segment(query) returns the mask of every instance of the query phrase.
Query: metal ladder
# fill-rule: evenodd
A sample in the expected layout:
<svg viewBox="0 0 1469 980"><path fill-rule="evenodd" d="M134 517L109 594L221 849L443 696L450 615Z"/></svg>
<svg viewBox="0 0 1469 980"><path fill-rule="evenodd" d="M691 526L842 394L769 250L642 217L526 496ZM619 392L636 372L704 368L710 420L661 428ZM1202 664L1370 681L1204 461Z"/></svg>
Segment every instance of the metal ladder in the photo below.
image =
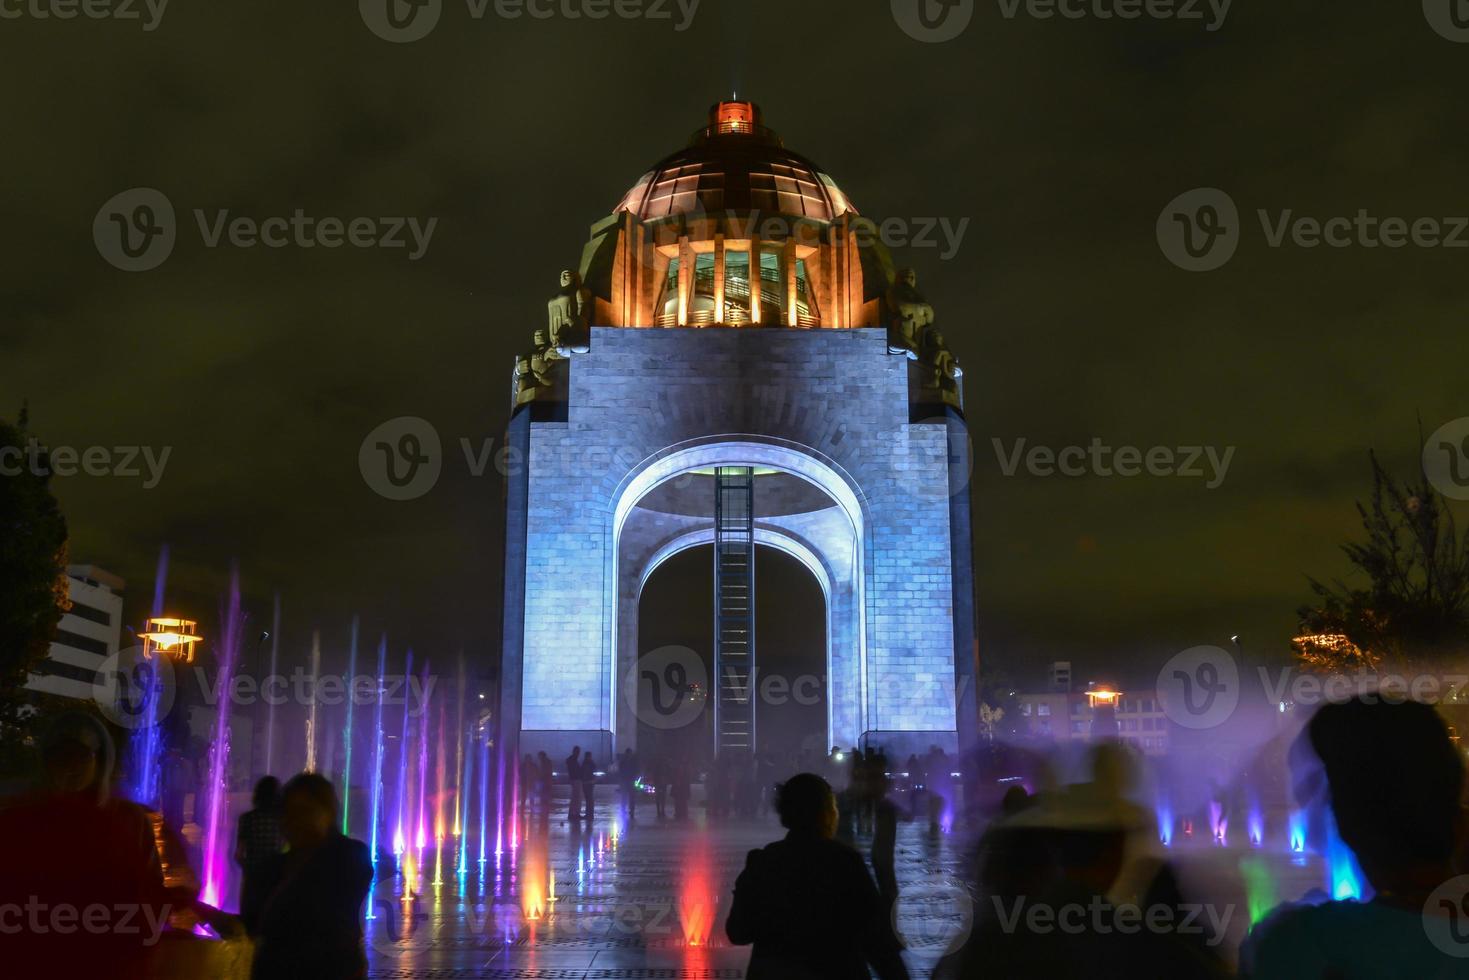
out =
<svg viewBox="0 0 1469 980"><path fill-rule="evenodd" d="M716 467L714 575L715 609L715 753L753 753L755 749L755 705L751 689L755 658L753 467Z"/></svg>

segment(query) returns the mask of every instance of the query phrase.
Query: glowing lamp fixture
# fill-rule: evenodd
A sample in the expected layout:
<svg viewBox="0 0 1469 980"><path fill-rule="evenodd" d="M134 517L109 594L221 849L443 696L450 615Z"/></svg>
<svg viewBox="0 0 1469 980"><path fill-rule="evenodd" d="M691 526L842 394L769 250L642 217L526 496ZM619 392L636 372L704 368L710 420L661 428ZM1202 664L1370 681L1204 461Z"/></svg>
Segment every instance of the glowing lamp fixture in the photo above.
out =
<svg viewBox="0 0 1469 980"><path fill-rule="evenodd" d="M1086 691L1084 695L1088 698L1089 706L1094 708L1099 704L1115 706L1121 697L1123 692L1103 688Z"/></svg>
<svg viewBox="0 0 1469 980"><path fill-rule="evenodd" d="M757 122L757 110L753 103L743 101L732 100L720 102L714 109L716 131L721 134L734 133L748 134L753 132Z"/></svg>
<svg viewBox="0 0 1469 980"><path fill-rule="evenodd" d="M150 656L156 650L183 662L192 662L194 658L194 645L202 639L197 630L197 622L175 617L153 617L148 620L146 630L139 635L145 641L144 656Z"/></svg>

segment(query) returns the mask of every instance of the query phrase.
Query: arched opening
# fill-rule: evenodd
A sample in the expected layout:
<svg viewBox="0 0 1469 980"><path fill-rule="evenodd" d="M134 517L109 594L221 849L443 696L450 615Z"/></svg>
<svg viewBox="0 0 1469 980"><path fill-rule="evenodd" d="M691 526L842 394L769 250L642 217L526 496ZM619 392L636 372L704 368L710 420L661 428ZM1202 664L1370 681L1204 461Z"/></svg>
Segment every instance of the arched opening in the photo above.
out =
<svg viewBox="0 0 1469 980"><path fill-rule="evenodd" d="M776 547L757 547L758 575L756 591L757 709L757 751L783 757L806 752L817 758L826 748L828 708L827 657L827 600L821 583L803 562ZM713 547L706 544L687 548L662 561L649 575L642 589L638 620L638 651L641 663L653 652L673 647L686 648L698 657L704 676L712 676L713 586ZM659 717L650 702L652 689L640 686L637 739L639 750L650 757L692 749L700 762L708 760L713 748L712 717L707 703L686 723L672 728L646 722Z"/></svg>
<svg viewBox="0 0 1469 980"><path fill-rule="evenodd" d="M624 478L612 495L611 550L607 571L611 583L611 655L606 664L615 744L638 747L640 686L649 676L638 656L652 648L640 645L641 594L650 577L662 565L688 549L707 545L715 539L713 467L750 466L754 471L753 538L761 553L776 550L798 562L818 582L823 602L810 604L820 612L825 639L823 668L803 673L825 678L825 688L811 695L808 682L801 695L823 704L825 719L823 744L854 744L865 729L866 685L865 551L867 546L864 503L849 475L810 450L787 443L753 440L748 438L696 440L673 447L645 461ZM713 584L701 585L696 605L702 609L714 605ZM713 643L712 629L696 634L707 658ZM712 574L712 556L700 576Z"/></svg>

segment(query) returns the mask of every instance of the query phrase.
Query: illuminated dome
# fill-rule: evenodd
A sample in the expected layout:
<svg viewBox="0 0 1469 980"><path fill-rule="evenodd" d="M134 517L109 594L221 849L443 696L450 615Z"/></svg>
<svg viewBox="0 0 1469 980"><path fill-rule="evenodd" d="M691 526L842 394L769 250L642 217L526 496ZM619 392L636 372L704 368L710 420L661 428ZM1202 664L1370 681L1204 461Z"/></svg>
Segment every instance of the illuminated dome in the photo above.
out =
<svg viewBox="0 0 1469 980"><path fill-rule="evenodd" d="M665 158L638 181L611 213L593 224L578 267L568 268L565 277L579 277L583 299L560 298L562 307L586 305L585 319L592 325L643 328L692 327L842 329L881 326L883 297L896 276L877 225L859 214L837 184L811 161L786 149L779 136L764 126L760 107L749 101L717 102L685 148Z"/></svg>
<svg viewBox="0 0 1469 980"><path fill-rule="evenodd" d="M811 161L786 149L778 135L764 126L760 108L751 102L727 101L712 106L707 125L695 133L688 147L664 159L638 181L615 210L633 213L640 221L653 222L684 214L727 212L758 212L829 222L855 209L834 181Z"/></svg>

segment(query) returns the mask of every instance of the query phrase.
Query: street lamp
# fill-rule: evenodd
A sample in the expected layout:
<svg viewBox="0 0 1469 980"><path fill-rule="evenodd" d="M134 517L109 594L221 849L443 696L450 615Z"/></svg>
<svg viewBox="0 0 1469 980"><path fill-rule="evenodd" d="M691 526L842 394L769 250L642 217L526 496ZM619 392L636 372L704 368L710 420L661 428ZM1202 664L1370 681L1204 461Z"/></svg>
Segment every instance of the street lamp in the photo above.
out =
<svg viewBox="0 0 1469 980"><path fill-rule="evenodd" d="M173 617L150 617L144 632L138 634L144 641L144 656L150 659L156 650L182 663L192 663L194 656L194 645L202 639L197 630L197 621Z"/></svg>

